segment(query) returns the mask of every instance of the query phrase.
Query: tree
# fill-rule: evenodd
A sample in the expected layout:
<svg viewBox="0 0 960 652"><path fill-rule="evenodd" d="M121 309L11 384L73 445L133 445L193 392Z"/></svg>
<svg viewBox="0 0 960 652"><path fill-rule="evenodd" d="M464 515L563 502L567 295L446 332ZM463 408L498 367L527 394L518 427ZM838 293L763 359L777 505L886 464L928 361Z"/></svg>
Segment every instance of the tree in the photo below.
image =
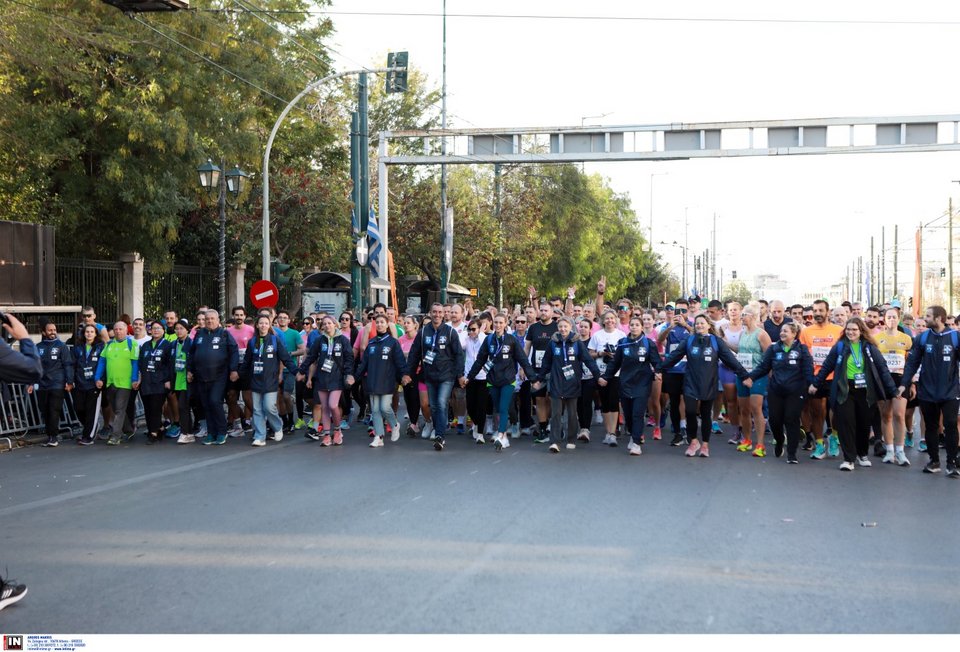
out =
<svg viewBox="0 0 960 652"><path fill-rule="evenodd" d="M752 295L749 289L743 281L735 278L725 285L723 295L722 302L726 303L730 301L735 301L744 306L751 301Z"/></svg>

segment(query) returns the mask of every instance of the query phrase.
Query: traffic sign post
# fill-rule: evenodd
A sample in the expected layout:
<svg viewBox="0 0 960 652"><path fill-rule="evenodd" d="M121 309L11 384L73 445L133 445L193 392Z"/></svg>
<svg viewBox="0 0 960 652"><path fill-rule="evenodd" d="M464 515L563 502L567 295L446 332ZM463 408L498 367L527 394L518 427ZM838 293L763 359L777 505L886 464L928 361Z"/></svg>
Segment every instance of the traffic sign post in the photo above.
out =
<svg viewBox="0 0 960 652"><path fill-rule="evenodd" d="M250 291L250 299L255 308L259 309L264 308L272 308L276 306L279 300L279 291L276 285L268 280L260 280L253 284Z"/></svg>

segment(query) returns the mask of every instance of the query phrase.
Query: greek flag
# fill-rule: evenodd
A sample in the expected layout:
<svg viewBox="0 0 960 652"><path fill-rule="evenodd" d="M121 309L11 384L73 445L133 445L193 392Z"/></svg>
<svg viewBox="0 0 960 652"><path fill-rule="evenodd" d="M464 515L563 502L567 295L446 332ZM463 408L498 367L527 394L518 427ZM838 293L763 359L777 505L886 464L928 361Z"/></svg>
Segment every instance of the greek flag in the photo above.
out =
<svg viewBox="0 0 960 652"><path fill-rule="evenodd" d="M374 210L371 207L369 215L368 227L367 231L369 252L368 257L368 265L377 277L381 277L380 269L381 271L380 259L382 251L382 244Z"/></svg>

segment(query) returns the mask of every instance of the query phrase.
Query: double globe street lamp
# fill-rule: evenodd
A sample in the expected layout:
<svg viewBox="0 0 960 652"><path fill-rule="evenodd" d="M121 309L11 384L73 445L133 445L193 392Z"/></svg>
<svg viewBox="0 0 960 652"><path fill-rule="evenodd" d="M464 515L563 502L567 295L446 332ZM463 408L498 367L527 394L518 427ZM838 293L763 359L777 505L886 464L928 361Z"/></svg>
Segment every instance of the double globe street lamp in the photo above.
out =
<svg viewBox="0 0 960 652"><path fill-rule="evenodd" d="M219 295L219 310L222 318L226 311L225 254L226 213L227 193L231 194L235 200L240 194L248 174L236 167L222 174L222 168L215 165L209 158L205 163L196 168L200 178L200 186L209 191L216 190L219 212L219 267L218 271ZM222 161L221 165L225 168L226 164Z"/></svg>

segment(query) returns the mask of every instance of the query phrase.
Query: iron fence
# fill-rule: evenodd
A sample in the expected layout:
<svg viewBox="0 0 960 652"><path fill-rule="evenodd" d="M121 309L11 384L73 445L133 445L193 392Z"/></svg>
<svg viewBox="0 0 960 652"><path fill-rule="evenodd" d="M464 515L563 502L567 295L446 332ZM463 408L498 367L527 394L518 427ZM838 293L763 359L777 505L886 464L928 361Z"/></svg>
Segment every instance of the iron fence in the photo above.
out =
<svg viewBox="0 0 960 652"><path fill-rule="evenodd" d="M58 258L56 262L55 304L60 305L90 305L94 307L101 323L110 323L119 318L123 284L122 264L118 262L82 259Z"/></svg>
<svg viewBox="0 0 960 652"><path fill-rule="evenodd" d="M160 318L166 310L176 310L178 314L191 319L197 308L203 305L218 308L219 294L218 272L217 268L208 268L193 266L175 265L170 272L159 272L148 269L144 271L144 318Z"/></svg>

